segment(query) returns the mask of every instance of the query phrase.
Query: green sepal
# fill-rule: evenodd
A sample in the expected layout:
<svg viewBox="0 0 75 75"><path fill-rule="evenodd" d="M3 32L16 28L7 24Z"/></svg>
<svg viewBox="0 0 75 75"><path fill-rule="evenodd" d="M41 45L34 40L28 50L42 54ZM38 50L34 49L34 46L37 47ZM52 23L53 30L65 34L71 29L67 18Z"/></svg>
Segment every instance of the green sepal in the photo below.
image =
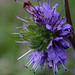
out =
<svg viewBox="0 0 75 75"><path fill-rule="evenodd" d="M23 26L25 26L22 30L21 32L20 32L23 37L24 40L30 42L30 48L33 49L38 49L38 51L42 50L46 50L47 45L48 47L49 42L52 38L52 35L50 31L46 29L45 25L41 25L43 26L36 24L38 23L34 23L36 22L31 18L27 18L29 19L24 19L28 21L29 22L25 22Z"/></svg>

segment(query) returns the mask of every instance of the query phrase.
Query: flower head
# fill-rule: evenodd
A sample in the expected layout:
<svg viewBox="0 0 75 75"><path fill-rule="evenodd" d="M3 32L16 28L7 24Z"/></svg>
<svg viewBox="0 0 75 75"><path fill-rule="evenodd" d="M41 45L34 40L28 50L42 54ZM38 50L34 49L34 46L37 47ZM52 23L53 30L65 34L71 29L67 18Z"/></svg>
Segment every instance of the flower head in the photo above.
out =
<svg viewBox="0 0 75 75"><path fill-rule="evenodd" d="M41 6L38 0L38 4L40 5L35 5L35 7L29 2L25 0L24 5L25 12L26 11L33 17L31 18L26 18L25 20L17 16L16 17L21 20L25 22L23 26L23 30L19 33L21 38L25 41L17 41L17 43L29 44L30 45L30 49L33 49L31 50L30 50L26 53L20 57L19 56L18 60L27 54L31 51L33 52L27 56L29 57L26 59L30 59L30 61L24 66L29 67L30 64L33 64L32 69L31 67L31 71L33 68L34 72L35 72L39 66L43 67L44 65L44 63L48 63L48 66L49 68L52 67L55 75L55 72L58 72L58 68L57 65L62 64L65 69L65 70L69 71L68 70L65 65L66 63L66 58L67 58L65 49L71 48L71 47L70 43L66 40L64 38L68 36L69 36L72 31L72 28L70 24L68 24L62 25L66 22L66 18L64 17L61 18L62 11L60 14L59 14L56 9L58 4L55 4L52 8L52 4L51 3L47 3L46 0L43 4L42 0L41 1ZM22 28L22 26L20 27L15 27L18 28Z"/></svg>

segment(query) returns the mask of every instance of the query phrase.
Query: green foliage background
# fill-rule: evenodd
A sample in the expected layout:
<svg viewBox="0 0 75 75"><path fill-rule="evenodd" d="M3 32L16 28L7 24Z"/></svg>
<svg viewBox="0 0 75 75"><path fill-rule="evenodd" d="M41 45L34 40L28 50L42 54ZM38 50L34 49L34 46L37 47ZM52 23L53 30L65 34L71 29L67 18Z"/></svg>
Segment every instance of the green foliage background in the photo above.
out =
<svg viewBox="0 0 75 75"><path fill-rule="evenodd" d="M21 26L23 24L22 21L16 19L15 14L20 17L24 18L26 17L30 17L29 14L26 13L22 7L23 7L23 6L17 3L13 0L0 0L0 75L44 75L44 72L45 74L46 75L53 75L53 74L52 70L47 69L46 71L46 73L44 69L42 70L39 68L35 74L31 71L30 72L31 65L28 69L23 66L29 61L27 60L26 59L27 56L22 58L21 60L17 61L17 58L23 54L28 50L28 46L26 45L21 46L13 41L19 40L18 36L16 39L16 35L11 35L10 33L16 32L20 30L15 30L14 27L19 26ZM69 56L68 56L66 65L70 72L69 73L64 71L64 68L61 66L59 69L60 75L75 75L75 51L71 48L72 49L68 49L67 52L71 55ZM70 9L73 23L73 24L75 28L75 7L74 9L75 5L75 0L69 0ZM63 0L56 0L54 1L59 3L58 10L60 12L64 9ZM31 1L33 4L37 4L36 1L37 0L31 0ZM23 0L19 0L22 1L23 3ZM65 15L64 12L63 15Z"/></svg>

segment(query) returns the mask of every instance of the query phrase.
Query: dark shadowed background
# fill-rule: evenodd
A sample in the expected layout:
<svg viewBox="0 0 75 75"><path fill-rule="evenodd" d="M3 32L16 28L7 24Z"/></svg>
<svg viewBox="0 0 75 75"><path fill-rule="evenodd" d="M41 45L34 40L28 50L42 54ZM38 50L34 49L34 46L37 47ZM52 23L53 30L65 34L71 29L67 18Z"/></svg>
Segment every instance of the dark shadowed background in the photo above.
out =
<svg viewBox="0 0 75 75"><path fill-rule="evenodd" d="M12 35L9 33L13 33L19 31L19 30L14 29L14 27L19 26L20 26L24 23L23 22L17 19L16 19L15 15L16 15L23 18L28 17L30 17L29 14L28 14L24 11L23 6L17 3L13 0L0 0L0 75L43 75L44 75L45 72L45 74L46 75L53 75L53 71L48 69L47 67L46 71L43 69L42 71L40 67L38 69L35 74L32 72L34 71L30 71L30 69L32 65L28 68L25 68L24 65L29 61L27 60L26 59L27 56L22 58L21 60L17 61L17 58L23 54L28 50L27 47L27 45L20 46L20 45L14 42L15 41L19 38L17 37L16 39L16 35ZM69 72L65 72L64 68L62 66L60 67L59 68L60 75L75 75L75 50L74 52L73 48L66 50L69 54L71 56L68 56L66 65L69 70ZM69 0L69 3L71 14L74 27L75 27L75 0ZM53 4L57 3L59 4L58 9L59 14L62 10L64 10L63 0L53 0ZM36 4L37 4L36 1L37 0L31 0L31 1L33 5ZM64 11L62 15L65 15L65 13ZM18 0L22 2L24 1L22 0Z"/></svg>

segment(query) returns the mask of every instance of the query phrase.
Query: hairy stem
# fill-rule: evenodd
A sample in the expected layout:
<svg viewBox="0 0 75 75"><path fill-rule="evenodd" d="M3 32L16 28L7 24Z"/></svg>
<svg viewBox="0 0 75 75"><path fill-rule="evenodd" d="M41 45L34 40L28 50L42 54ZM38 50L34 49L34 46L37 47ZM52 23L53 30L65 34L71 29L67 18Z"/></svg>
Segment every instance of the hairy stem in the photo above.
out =
<svg viewBox="0 0 75 75"><path fill-rule="evenodd" d="M71 18L70 11L69 7L68 0L64 0L65 10L67 22L68 23L72 26L72 33L68 38L70 41L75 51L75 36L73 26Z"/></svg>

